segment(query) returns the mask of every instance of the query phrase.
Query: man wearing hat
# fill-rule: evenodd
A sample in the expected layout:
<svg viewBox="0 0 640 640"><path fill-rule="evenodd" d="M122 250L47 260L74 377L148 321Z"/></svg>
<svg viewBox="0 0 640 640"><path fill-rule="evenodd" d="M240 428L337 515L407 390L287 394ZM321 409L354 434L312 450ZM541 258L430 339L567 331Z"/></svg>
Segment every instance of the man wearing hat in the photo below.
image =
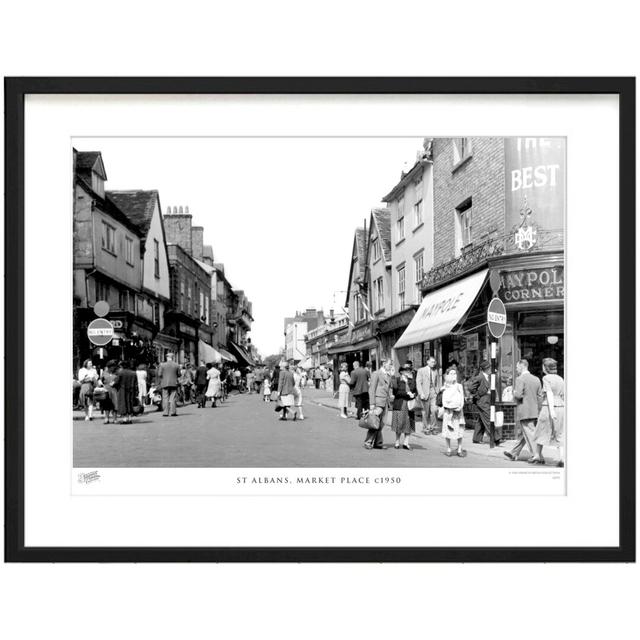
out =
<svg viewBox="0 0 640 640"><path fill-rule="evenodd" d="M491 448L500 443L500 434L495 434L491 426L490 415L491 402L490 371L491 365L486 359L480 363L480 372L470 380L469 391L477 408L477 418L473 438L473 443L482 443L483 436L485 431L489 434Z"/></svg>

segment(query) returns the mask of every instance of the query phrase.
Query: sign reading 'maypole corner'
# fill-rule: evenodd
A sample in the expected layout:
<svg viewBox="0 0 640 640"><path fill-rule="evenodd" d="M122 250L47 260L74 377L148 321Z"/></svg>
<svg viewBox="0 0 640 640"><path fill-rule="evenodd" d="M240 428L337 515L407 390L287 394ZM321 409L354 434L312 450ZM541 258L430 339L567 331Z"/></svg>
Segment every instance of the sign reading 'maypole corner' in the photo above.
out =
<svg viewBox="0 0 640 640"><path fill-rule="evenodd" d="M87 329L87 336L90 341L97 346L104 346L110 343L114 334L114 328L110 321L103 318L98 318L90 323Z"/></svg>
<svg viewBox="0 0 640 640"><path fill-rule="evenodd" d="M506 329L507 314L506 309L502 301L497 298L493 298L488 306L487 315L487 320L489 331L494 338L501 338Z"/></svg>

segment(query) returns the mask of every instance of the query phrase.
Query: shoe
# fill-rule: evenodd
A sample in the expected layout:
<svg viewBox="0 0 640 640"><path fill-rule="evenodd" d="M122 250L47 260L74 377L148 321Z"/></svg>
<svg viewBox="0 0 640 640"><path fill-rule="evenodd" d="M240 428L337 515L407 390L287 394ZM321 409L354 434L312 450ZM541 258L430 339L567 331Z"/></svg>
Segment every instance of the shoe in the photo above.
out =
<svg viewBox="0 0 640 640"><path fill-rule="evenodd" d="M298 417L297 419L297 415L294 415L293 420L294 422L297 421Z"/></svg>
<svg viewBox="0 0 640 640"><path fill-rule="evenodd" d="M543 461L540 459L536 457L533 457L528 460L527 459L527 463L532 464L543 464Z"/></svg>
<svg viewBox="0 0 640 640"><path fill-rule="evenodd" d="M164 418L165 417L169 417L169 414L162 414Z"/></svg>
<svg viewBox="0 0 640 640"><path fill-rule="evenodd" d="M89 417L87 415L85 418L85 421L89 421Z"/></svg>
<svg viewBox="0 0 640 640"><path fill-rule="evenodd" d="M513 454L507 451L505 451L504 450L503 455L512 461L516 461L517 459Z"/></svg>
<svg viewBox="0 0 640 640"><path fill-rule="evenodd" d="M374 447L369 443L365 442L364 444L363 442L363 447L366 449L371 449Z"/></svg>
<svg viewBox="0 0 640 640"><path fill-rule="evenodd" d="M279 420L282 421L287 421L287 418L285 417L280 417Z"/></svg>
<svg viewBox="0 0 640 640"><path fill-rule="evenodd" d="M412 451L412 447L409 444L405 443L401 446L406 450Z"/></svg>
<svg viewBox="0 0 640 640"><path fill-rule="evenodd" d="M386 448L382 445L374 445L373 448L376 449L384 450Z"/></svg>
<svg viewBox="0 0 640 640"><path fill-rule="evenodd" d="M463 458L467 456L467 454L466 450L460 450L458 451L457 452L457 456Z"/></svg>
<svg viewBox="0 0 640 640"><path fill-rule="evenodd" d="M395 449L399 449L400 447L399 443L395 443L394 446Z"/></svg>
<svg viewBox="0 0 640 640"><path fill-rule="evenodd" d="M450 457L454 456L453 455L453 452L450 450L449 450L445 452L445 456Z"/></svg>
<svg viewBox="0 0 640 640"><path fill-rule="evenodd" d="M557 462L555 466L558 467L563 468L565 466L563 461L558 461L560 462Z"/></svg>
<svg viewBox="0 0 640 640"><path fill-rule="evenodd" d="M343 414L339 414L339 417L344 419L348 419L348 416Z"/></svg>

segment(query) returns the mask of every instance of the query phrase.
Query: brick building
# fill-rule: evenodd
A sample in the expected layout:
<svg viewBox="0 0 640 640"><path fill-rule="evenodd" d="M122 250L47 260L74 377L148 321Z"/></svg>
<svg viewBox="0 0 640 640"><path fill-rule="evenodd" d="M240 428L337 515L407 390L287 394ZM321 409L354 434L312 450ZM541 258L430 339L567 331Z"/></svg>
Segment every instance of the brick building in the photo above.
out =
<svg viewBox="0 0 640 640"><path fill-rule="evenodd" d="M423 360L430 354L434 355L442 368L453 362L457 363L464 380L477 373L479 361L489 358L492 337L486 328L487 305L494 296L504 301L507 313L505 333L498 342L496 392L508 431L513 428L512 388L517 360L527 358L533 375L542 376L541 363L544 356L557 359L561 376L564 365L564 250L565 188L565 140L560 138L442 138L433 140L434 219L433 266L424 275L421 288L424 296L416 315L394 347L399 354L409 349L422 352Z"/></svg>

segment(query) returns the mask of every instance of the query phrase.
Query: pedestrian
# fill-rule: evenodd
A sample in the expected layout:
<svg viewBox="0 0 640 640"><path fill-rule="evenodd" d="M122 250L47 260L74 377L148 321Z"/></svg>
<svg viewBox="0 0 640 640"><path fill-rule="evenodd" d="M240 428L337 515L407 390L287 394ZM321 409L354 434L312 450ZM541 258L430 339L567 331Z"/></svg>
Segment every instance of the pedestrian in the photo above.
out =
<svg viewBox="0 0 640 640"><path fill-rule="evenodd" d="M159 366L158 371L158 386L162 389L163 407L163 416L176 416L176 393L178 384L179 366L173 359L173 353L167 352L166 357L166 361Z"/></svg>
<svg viewBox="0 0 640 640"><path fill-rule="evenodd" d="M564 417L565 395L565 383L563 378L557 374L557 361L551 358L544 358L542 365L544 375L542 379L542 389L540 393L541 407L535 431L533 435L533 441L536 447L534 455L528 462L534 464L545 464L545 460L542 454L544 446L556 447L559 451L559 460L556 466L564 468Z"/></svg>
<svg viewBox="0 0 640 640"><path fill-rule="evenodd" d="M280 371L278 382L278 394L282 410L282 414L279 420L287 420L287 415L289 408L293 406L294 402L294 394L295 382L294 377L290 369L290 364L286 361Z"/></svg>
<svg viewBox="0 0 640 640"><path fill-rule="evenodd" d="M454 367L449 367L446 372L444 378L444 385L442 391L442 406L443 410L442 421L442 436L445 438L447 446L446 456L451 457L453 454L451 447L451 440L457 440L457 450L456 455L460 457L466 457L467 453L462 447L465 428L465 423L463 410L464 406L464 390L462 384L458 382L457 371Z"/></svg>
<svg viewBox="0 0 640 640"><path fill-rule="evenodd" d="M517 402L516 409L516 420L520 426L520 438L511 451L505 451L504 455L513 461L518 460L520 453L526 445L533 457L536 450L533 440L540 408L541 384L539 378L531 374L528 369L528 361L524 358L516 363L517 376L513 396Z"/></svg>
<svg viewBox="0 0 640 640"><path fill-rule="evenodd" d="M416 376L416 389L422 405L422 432L427 435L437 432L437 411L436 400L438 393L442 386L442 378L436 366L436 359L431 355L427 361L426 365L418 370Z"/></svg>
<svg viewBox="0 0 640 640"><path fill-rule="evenodd" d="M413 367L413 363L410 359L405 362L406 367L405 370L405 374L409 380L411 391L415 396L417 396L416 379L416 372ZM417 398L415 397L408 402L408 410L411 427L411 431L415 433L415 410Z"/></svg>
<svg viewBox="0 0 640 640"><path fill-rule="evenodd" d="M215 363L209 363L207 374L208 384L205 396L204 406L206 407L206 403L208 399L211 399L213 409L217 407L217 402L221 395L221 390L220 373Z"/></svg>
<svg viewBox="0 0 640 640"><path fill-rule="evenodd" d="M405 450L412 450L409 441L410 436L413 431L409 414L409 402L415 398L415 383L410 374L410 365L404 364L400 366L398 375L393 376L391 383L391 390L394 397L392 406L393 412L391 429L396 433L396 437L394 448L399 449L401 445Z"/></svg>
<svg viewBox="0 0 640 640"><path fill-rule="evenodd" d="M369 390L370 402L370 406L374 407L373 411L379 414L380 428L376 429L370 428L367 432L363 446L368 449L384 449L383 440L382 427L392 399L391 390L391 368L392 364L390 360L384 360L381 367L372 374Z"/></svg>
<svg viewBox="0 0 640 640"><path fill-rule="evenodd" d="M301 388L305 388L307 384L308 379L308 375L307 371L303 368L300 368L301 382Z"/></svg>
<svg viewBox="0 0 640 640"><path fill-rule="evenodd" d="M292 371L294 378L294 396L293 421L300 420L304 420L303 410L302 406L303 398L301 381L302 379L300 367L292 367L293 371Z"/></svg>
<svg viewBox="0 0 640 640"><path fill-rule="evenodd" d="M315 387L318 391L320 389L320 385L322 381L322 372L319 366L314 369L314 375L313 373L314 379Z"/></svg>
<svg viewBox="0 0 640 640"><path fill-rule="evenodd" d="M328 369L324 366L321 367L322 377L322 388L323 390L327 390L327 381L329 378L329 374L330 376Z"/></svg>
<svg viewBox="0 0 640 640"><path fill-rule="evenodd" d="M194 377L194 380L196 392L196 402L198 408L203 408L205 403L205 391L207 387L207 374L208 370L204 361L201 360L199 365L196 370Z"/></svg>
<svg viewBox="0 0 640 640"><path fill-rule="evenodd" d="M237 366L233 372L233 380L235 389L240 393L241 391L241 379L242 375L240 370Z"/></svg>
<svg viewBox="0 0 640 640"><path fill-rule="evenodd" d="M269 403L271 402L271 386L270 382L269 377L265 377L262 384L263 384L263 390L262 388L264 402Z"/></svg>
<svg viewBox="0 0 640 640"><path fill-rule="evenodd" d="M116 379L117 362L114 360L109 360L106 364L101 377L102 383L106 392L106 396L101 403L101 407L105 413L104 424L110 424L110 417L113 417L113 423L115 423L117 418L117 414L116 410L118 393L116 388L113 386Z"/></svg>
<svg viewBox="0 0 640 640"><path fill-rule="evenodd" d="M356 405L356 417L359 421L364 411L369 409L369 378L367 370L360 367L359 361L354 361L353 365L353 369L351 373L351 388Z"/></svg>
<svg viewBox="0 0 640 640"><path fill-rule="evenodd" d="M192 363L187 363L184 371L181 383L183 388L183 395L184 403L192 403L192 393L194 381L194 372Z"/></svg>
<svg viewBox="0 0 640 640"><path fill-rule="evenodd" d="M119 363L119 368L112 386L117 390L117 398L116 409L120 418L119 422L122 424L130 424L134 413L135 402L138 395L138 387L136 374L131 368L130 361L124 360Z"/></svg>
<svg viewBox="0 0 640 640"><path fill-rule="evenodd" d="M255 376L254 385L256 393L261 393L263 388L263 384L265 376L265 370L264 366L260 366L256 369Z"/></svg>
<svg viewBox="0 0 640 640"><path fill-rule="evenodd" d="M351 378L348 372L348 364L345 362L340 365L339 383L339 400L338 404L340 411L340 418L349 418L350 392Z"/></svg>
<svg viewBox="0 0 640 640"><path fill-rule="evenodd" d="M476 421L473 438L473 443L482 443L483 436L485 432L489 434L490 442L490 447L493 447L501 442L491 425L490 414L491 401L490 396L490 363L485 360L480 363L480 372L472 378L469 384L469 391L472 398L477 409Z"/></svg>
<svg viewBox="0 0 640 640"><path fill-rule="evenodd" d="M252 368L248 366L246 374L246 385L249 394L253 394L255 390L254 385L255 379L255 375Z"/></svg>
<svg viewBox="0 0 640 640"><path fill-rule="evenodd" d="M85 421L91 421L93 418L93 406L94 408L93 394L95 386L98 380L98 373L93 364L92 359L88 359L83 362L83 367L79 369L78 376L78 380L81 384L79 396L79 403L84 408L85 414Z"/></svg>
<svg viewBox="0 0 640 640"><path fill-rule="evenodd" d="M276 365L273 372L273 375L271 379L271 388L272 392L271 401L277 401L278 399L279 378L280 374L280 366Z"/></svg>
<svg viewBox="0 0 640 640"><path fill-rule="evenodd" d="M146 364L140 363L137 368L136 373L138 388L138 399L141 406L145 405L144 404L147 393L147 369Z"/></svg>

